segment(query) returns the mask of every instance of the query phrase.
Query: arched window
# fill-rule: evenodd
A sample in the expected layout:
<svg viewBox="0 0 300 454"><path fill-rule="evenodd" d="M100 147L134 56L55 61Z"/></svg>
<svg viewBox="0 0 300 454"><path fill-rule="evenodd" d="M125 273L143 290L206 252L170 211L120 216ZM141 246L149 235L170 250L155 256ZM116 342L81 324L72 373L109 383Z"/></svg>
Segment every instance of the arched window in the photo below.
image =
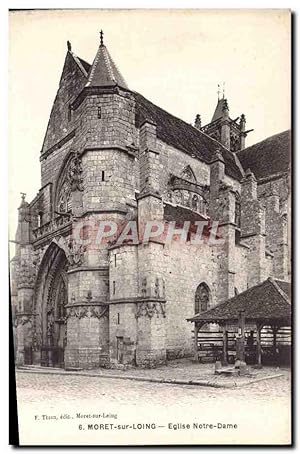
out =
<svg viewBox="0 0 300 454"><path fill-rule="evenodd" d="M38 227L41 227L43 224L43 213L44 212L40 211L38 213Z"/></svg>
<svg viewBox="0 0 300 454"><path fill-rule="evenodd" d="M55 194L56 193L55 199L56 211L64 213L70 213L72 209L72 191L78 190L82 190L82 175L81 158L75 153L71 153L67 161L63 163L62 168L57 182Z"/></svg>
<svg viewBox="0 0 300 454"><path fill-rule="evenodd" d="M198 199L197 195L193 195L192 200L192 206L193 210L198 211L199 211Z"/></svg>
<svg viewBox="0 0 300 454"><path fill-rule="evenodd" d="M198 314L203 312L209 309L210 297L210 291L208 286L204 283L200 283L200 284L197 288L195 295L195 314Z"/></svg>

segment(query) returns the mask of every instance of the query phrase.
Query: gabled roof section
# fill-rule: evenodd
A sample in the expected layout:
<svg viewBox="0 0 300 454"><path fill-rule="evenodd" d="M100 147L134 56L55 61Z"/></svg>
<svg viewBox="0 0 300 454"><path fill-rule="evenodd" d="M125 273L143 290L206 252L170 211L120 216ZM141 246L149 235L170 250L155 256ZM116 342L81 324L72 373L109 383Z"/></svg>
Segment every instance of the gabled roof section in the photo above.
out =
<svg viewBox="0 0 300 454"><path fill-rule="evenodd" d="M249 167L257 179L261 179L289 172L290 168L291 152L291 131L288 130L272 136L264 140L236 153L245 172Z"/></svg>
<svg viewBox="0 0 300 454"><path fill-rule="evenodd" d="M99 47L93 63L89 70L88 80L85 87L104 87L113 86L117 85L122 88L129 89L124 79L111 57L105 45L101 43Z"/></svg>
<svg viewBox="0 0 300 454"><path fill-rule="evenodd" d="M149 120L155 123L157 128L157 137L164 142L176 148L185 152L191 156L203 161L209 163L216 149L221 149L225 163L225 171L227 175L235 179L240 180L243 176L240 168L233 153L225 148L217 141L207 135L191 125L165 111L148 100L141 95L135 92L136 106L136 127L140 127L145 120Z"/></svg>
<svg viewBox="0 0 300 454"><path fill-rule="evenodd" d="M290 283L269 278L267 280L257 285L250 288L225 302L220 304L209 310L194 316L188 321L212 321L216 322L237 320L241 311L244 311L246 320L251 321L256 321L286 323L290 323L292 310L290 297L291 285Z"/></svg>
<svg viewBox="0 0 300 454"><path fill-rule="evenodd" d="M91 66L89 63L79 57L77 57L84 68L87 74L88 74Z"/></svg>
<svg viewBox="0 0 300 454"><path fill-rule="evenodd" d="M70 133L74 126L73 123L68 121L68 108L73 99L81 92L85 85L87 80L87 72L82 64L82 60L78 57L69 49L66 55L57 93L52 107L41 152L43 153L56 144Z"/></svg>

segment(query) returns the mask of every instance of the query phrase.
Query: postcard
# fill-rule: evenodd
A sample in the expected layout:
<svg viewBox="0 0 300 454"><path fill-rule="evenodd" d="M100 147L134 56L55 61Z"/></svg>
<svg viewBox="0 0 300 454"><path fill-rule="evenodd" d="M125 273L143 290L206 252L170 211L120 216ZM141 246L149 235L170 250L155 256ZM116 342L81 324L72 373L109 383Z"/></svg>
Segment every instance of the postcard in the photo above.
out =
<svg viewBox="0 0 300 454"><path fill-rule="evenodd" d="M192 10L50 9L9 11L9 196L11 327L14 358L11 373L15 377L19 440L20 446L31 446L272 445L292 445L292 409L291 193L291 12L287 10Z"/></svg>

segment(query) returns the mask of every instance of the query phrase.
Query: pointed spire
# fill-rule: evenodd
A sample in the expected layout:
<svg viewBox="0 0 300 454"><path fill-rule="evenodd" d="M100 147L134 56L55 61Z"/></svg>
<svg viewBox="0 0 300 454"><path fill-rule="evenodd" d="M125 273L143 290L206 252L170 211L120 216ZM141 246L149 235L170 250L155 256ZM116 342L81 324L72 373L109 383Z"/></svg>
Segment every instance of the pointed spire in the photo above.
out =
<svg viewBox="0 0 300 454"><path fill-rule="evenodd" d="M223 117L223 110L228 109L228 104L226 99L222 98L220 99L219 99L213 116L211 122L213 122Z"/></svg>
<svg viewBox="0 0 300 454"><path fill-rule="evenodd" d="M103 32L101 29L100 34L100 44L96 55L92 65L89 71L86 87L105 87L118 86L122 88L129 89L124 79L111 57L106 47L103 42Z"/></svg>

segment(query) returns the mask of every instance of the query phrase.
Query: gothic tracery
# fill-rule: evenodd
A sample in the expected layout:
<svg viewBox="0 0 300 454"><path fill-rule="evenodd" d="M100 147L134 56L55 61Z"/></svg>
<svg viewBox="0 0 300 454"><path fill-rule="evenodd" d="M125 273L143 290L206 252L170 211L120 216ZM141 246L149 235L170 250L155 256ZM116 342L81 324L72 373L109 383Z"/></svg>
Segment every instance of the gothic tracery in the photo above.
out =
<svg viewBox="0 0 300 454"><path fill-rule="evenodd" d="M205 311L209 309L210 292L208 287L205 283L201 283L197 288L195 295L195 314L197 314Z"/></svg>

